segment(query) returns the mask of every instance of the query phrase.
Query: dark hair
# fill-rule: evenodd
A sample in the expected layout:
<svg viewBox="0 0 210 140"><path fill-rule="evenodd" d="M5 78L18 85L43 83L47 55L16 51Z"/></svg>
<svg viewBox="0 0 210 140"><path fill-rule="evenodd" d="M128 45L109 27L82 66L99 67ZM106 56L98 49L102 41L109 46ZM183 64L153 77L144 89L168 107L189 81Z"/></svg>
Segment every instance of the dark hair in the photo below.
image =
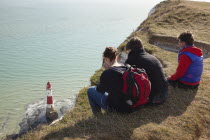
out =
<svg viewBox="0 0 210 140"><path fill-rule="evenodd" d="M130 50L133 51L138 50L143 48L143 47L142 43L140 39L136 37L134 37L130 39L126 45L126 50Z"/></svg>
<svg viewBox="0 0 210 140"><path fill-rule="evenodd" d="M189 31L185 32L184 32L180 34L178 38L181 42L184 42L188 45L193 45L194 43L194 39L192 33Z"/></svg>
<svg viewBox="0 0 210 140"><path fill-rule="evenodd" d="M112 61L116 59L117 55L117 50L115 48L111 47L106 47L105 51L103 53L103 57L106 57L110 59L110 61Z"/></svg>

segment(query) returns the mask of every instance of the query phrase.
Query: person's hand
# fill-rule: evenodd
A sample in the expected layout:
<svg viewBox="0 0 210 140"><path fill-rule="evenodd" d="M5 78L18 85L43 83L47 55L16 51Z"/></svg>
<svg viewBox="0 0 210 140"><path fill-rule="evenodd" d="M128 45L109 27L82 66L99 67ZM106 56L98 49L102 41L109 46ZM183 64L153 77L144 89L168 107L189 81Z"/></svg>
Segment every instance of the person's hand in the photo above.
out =
<svg viewBox="0 0 210 140"><path fill-rule="evenodd" d="M103 68L108 69L108 65L104 62L102 66Z"/></svg>
<svg viewBox="0 0 210 140"><path fill-rule="evenodd" d="M102 67L106 69L108 69L110 66L106 63L104 59L103 58L103 62Z"/></svg>

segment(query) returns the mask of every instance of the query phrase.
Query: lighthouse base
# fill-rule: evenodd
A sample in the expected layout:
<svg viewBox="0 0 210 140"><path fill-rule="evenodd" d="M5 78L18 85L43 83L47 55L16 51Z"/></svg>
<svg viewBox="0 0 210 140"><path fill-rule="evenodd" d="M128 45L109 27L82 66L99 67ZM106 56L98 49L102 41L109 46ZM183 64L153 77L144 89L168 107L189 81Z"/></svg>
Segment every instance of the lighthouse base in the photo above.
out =
<svg viewBox="0 0 210 140"><path fill-rule="evenodd" d="M55 120L58 119L58 115L57 111L53 108L47 108L46 111L46 119L48 123L50 123Z"/></svg>

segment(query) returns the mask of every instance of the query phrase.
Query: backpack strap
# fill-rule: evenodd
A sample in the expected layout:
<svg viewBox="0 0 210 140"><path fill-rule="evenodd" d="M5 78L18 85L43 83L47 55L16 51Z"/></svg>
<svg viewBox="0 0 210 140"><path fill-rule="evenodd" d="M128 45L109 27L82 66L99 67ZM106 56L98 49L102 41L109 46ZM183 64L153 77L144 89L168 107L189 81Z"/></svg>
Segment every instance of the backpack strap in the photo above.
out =
<svg viewBox="0 0 210 140"><path fill-rule="evenodd" d="M132 66L128 64L125 64L125 66L121 66L121 68L126 68L126 70L117 69L119 68L117 67L111 67L110 69L118 72L122 74L122 76L125 72L129 71L129 72L126 79L128 86L127 91L126 91L128 96L134 104L139 100L140 96L140 88L137 83L135 78L134 77L135 72L132 71L133 68L137 68L134 66ZM132 92L133 88L131 87L135 87L136 89L136 97L133 96L133 90ZM141 69L137 69L141 72L138 73L146 72L143 70L142 72Z"/></svg>
<svg viewBox="0 0 210 140"><path fill-rule="evenodd" d="M134 77L134 73L132 72L131 71L128 75L126 80L128 84L128 89L127 90L128 96L132 98L131 100L135 103L134 104L139 100L140 96L139 89L140 89L137 83L136 82L135 78ZM132 87L135 86L136 90L136 97L134 97L132 91L133 90Z"/></svg>

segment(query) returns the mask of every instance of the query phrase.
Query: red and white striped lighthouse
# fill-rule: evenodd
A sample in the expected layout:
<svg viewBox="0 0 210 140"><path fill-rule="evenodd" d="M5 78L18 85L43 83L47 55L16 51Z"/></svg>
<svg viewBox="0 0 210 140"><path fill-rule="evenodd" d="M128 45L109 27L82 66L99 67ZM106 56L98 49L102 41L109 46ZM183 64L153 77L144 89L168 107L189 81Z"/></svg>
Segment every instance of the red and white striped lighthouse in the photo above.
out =
<svg viewBox="0 0 210 140"><path fill-rule="evenodd" d="M47 98L47 102L46 113L46 117L49 122L50 122L58 118L58 114L56 110L54 109L54 105L52 93L52 87L50 82L48 82L46 86Z"/></svg>
<svg viewBox="0 0 210 140"><path fill-rule="evenodd" d="M52 87L50 82L48 82L46 87L47 97L47 109L51 109L55 107L54 106L52 94Z"/></svg>

